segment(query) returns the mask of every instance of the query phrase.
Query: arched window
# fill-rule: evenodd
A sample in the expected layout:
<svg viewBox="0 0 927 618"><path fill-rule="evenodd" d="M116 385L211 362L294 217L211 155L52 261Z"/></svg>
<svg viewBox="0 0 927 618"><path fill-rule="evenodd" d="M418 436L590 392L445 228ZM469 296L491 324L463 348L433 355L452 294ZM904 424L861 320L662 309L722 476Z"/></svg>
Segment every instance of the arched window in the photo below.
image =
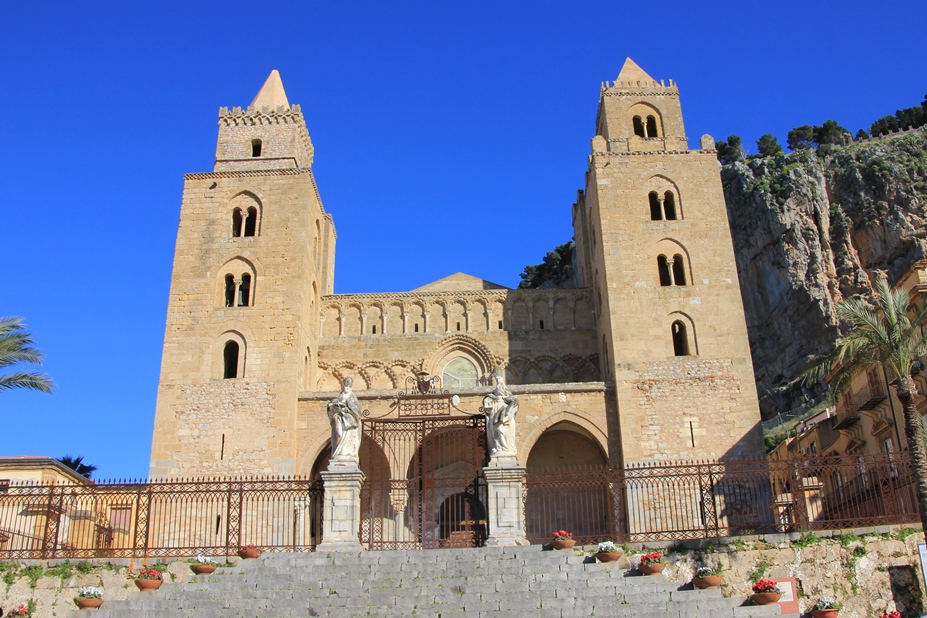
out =
<svg viewBox="0 0 927 618"><path fill-rule="evenodd" d="M262 153L262 141L259 139L253 139L251 142L251 157L260 157Z"/></svg>
<svg viewBox="0 0 927 618"><path fill-rule="evenodd" d="M675 199L674 194L670 191L666 191L664 195L663 204L663 208L666 220L676 220L677 218Z"/></svg>
<svg viewBox="0 0 927 618"><path fill-rule="evenodd" d="M224 295L225 301L225 307L233 307L235 303L236 288L233 274L227 274L225 277L225 291Z"/></svg>
<svg viewBox="0 0 927 618"><path fill-rule="evenodd" d="M665 255L658 255L658 269L660 285L663 286L671 286L672 282L669 265Z"/></svg>
<svg viewBox="0 0 927 618"><path fill-rule="evenodd" d="M238 208L234 208L232 215L232 237L240 237L242 233L242 211Z"/></svg>
<svg viewBox="0 0 927 618"><path fill-rule="evenodd" d="M672 274L673 284L679 286L683 286L687 285L685 271L685 264L683 256L680 254L673 255L672 270Z"/></svg>
<svg viewBox="0 0 927 618"><path fill-rule="evenodd" d="M241 279L241 281L238 292L238 306L243 307L250 306L251 288L251 275L247 273L243 273Z"/></svg>
<svg viewBox="0 0 927 618"><path fill-rule="evenodd" d="M257 210L254 206L247 209L247 217L244 223L244 237L252 237L256 235L257 219Z"/></svg>
<svg viewBox="0 0 927 618"><path fill-rule="evenodd" d="M238 343L234 341L227 341L224 348L223 353L224 370L223 379L233 379L238 377L239 356L240 348Z"/></svg>
<svg viewBox="0 0 927 618"><path fill-rule="evenodd" d="M687 335L687 330L685 324L681 321L673 321L671 328L674 352L674 356L686 356L690 355Z"/></svg>
<svg viewBox="0 0 927 618"><path fill-rule="evenodd" d="M648 115L646 121L646 129L647 137L658 137L657 124L656 119L653 115Z"/></svg>
<svg viewBox="0 0 927 618"><path fill-rule="evenodd" d="M651 220L662 220L662 208L658 194L655 192L649 192L649 200Z"/></svg>
<svg viewBox="0 0 927 618"><path fill-rule="evenodd" d="M448 389L475 388L479 386L479 374L476 366L470 359L463 357L457 357L448 362L444 369L441 382L443 387Z"/></svg>
<svg viewBox="0 0 927 618"><path fill-rule="evenodd" d="M641 137L645 137L645 130L643 122L640 116L633 116L633 129L634 135Z"/></svg>

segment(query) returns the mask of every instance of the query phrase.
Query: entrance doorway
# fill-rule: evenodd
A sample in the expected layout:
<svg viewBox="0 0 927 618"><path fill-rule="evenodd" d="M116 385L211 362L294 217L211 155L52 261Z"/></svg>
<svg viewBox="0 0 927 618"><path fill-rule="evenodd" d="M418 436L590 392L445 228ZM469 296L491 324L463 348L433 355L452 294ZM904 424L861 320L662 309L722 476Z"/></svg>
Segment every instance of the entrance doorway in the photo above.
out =
<svg viewBox="0 0 927 618"><path fill-rule="evenodd" d="M361 494L361 544L370 550L405 549L426 549L444 547L472 547L482 545L486 538L485 485L479 471L488 463L484 417L480 415L432 418L364 419L361 449L361 467L366 477Z"/></svg>

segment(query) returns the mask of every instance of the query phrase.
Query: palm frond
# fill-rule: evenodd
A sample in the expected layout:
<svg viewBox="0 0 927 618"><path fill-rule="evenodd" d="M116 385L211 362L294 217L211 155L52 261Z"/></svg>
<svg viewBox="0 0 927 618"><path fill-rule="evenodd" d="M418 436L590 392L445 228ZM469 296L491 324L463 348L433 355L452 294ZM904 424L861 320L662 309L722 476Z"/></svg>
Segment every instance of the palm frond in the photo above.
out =
<svg viewBox="0 0 927 618"><path fill-rule="evenodd" d="M51 394L55 384L47 375L23 371L0 375L0 391L10 390L16 388L25 388L42 391Z"/></svg>

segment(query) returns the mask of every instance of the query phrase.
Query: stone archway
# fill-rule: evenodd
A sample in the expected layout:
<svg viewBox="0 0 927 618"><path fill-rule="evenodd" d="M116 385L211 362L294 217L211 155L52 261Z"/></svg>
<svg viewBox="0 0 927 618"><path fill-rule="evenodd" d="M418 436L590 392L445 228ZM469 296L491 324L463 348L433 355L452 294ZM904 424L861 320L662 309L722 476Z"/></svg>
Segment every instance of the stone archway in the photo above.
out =
<svg viewBox="0 0 927 618"><path fill-rule="evenodd" d="M593 543L608 539L614 527L615 506L606 455L593 436L581 427L566 420L549 427L533 445L526 460L526 478L527 494L525 508L525 524L527 537L533 543L542 542L549 537L551 530L565 529L573 533L574 538L584 543Z"/></svg>

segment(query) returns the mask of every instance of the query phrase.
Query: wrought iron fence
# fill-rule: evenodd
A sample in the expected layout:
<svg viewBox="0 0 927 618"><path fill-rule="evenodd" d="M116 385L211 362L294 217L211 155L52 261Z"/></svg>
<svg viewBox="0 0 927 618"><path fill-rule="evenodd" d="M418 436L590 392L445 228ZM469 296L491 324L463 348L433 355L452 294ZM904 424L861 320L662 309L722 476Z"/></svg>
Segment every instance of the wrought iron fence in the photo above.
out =
<svg viewBox="0 0 927 618"><path fill-rule="evenodd" d="M0 560L33 558L156 557L175 557L234 554L242 545L252 543L268 551L311 551L321 537L322 485L320 480L269 478L242 479L207 479L141 483L114 482L79 484L12 484L0 496Z"/></svg>
<svg viewBox="0 0 927 618"><path fill-rule="evenodd" d="M763 458L710 462L653 463L619 468L604 467L528 470L525 489L526 532L531 543L547 542L553 530L566 529L582 544L611 540L634 542L677 540L766 533L838 529L919 522L914 477L907 453L820 457L774 461Z"/></svg>

